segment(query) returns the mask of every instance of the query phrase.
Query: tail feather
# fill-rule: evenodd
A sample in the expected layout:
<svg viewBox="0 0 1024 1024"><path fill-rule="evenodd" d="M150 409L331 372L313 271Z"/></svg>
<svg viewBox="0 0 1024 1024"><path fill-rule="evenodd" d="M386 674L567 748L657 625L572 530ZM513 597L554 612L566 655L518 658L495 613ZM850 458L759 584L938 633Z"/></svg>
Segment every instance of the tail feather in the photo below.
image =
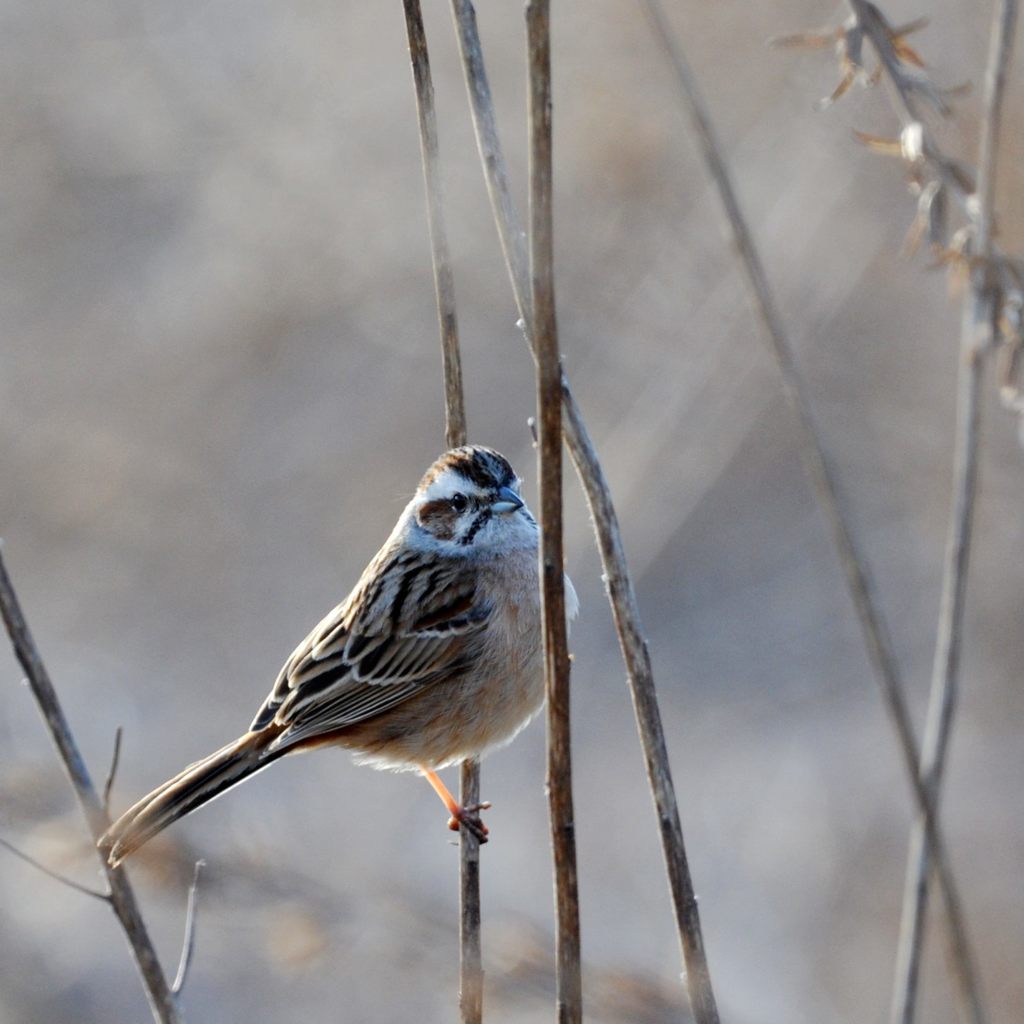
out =
<svg viewBox="0 0 1024 1024"><path fill-rule="evenodd" d="M98 845L114 868L124 859L173 822L212 800L267 766L285 751L268 751L268 736L261 733L250 733L189 766L136 803L113 824L100 839Z"/></svg>

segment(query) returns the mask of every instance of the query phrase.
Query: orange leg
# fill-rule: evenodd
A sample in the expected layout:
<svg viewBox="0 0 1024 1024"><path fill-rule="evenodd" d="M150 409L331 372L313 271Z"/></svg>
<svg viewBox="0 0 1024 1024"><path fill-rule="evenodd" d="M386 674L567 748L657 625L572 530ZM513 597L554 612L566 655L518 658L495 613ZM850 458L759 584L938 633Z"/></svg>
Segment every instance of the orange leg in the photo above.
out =
<svg viewBox="0 0 1024 1024"><path fill-rule="evenodd" d="M444 803L451 816L447 826L453 831L458 831L460 826L464 826L482 843L486 843L489 831L480 818L478 812L491 808L491 803L485 802L469 807L462 807L436 773L436 772L421 766L420 771Z"/></svg>

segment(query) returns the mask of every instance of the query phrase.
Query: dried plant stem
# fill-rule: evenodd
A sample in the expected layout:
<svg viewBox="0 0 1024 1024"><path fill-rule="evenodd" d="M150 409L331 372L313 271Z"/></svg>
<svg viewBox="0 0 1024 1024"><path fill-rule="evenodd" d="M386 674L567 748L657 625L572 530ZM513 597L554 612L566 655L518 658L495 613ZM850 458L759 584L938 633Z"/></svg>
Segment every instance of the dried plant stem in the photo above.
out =
<svg viewBox="0 0 1024 1024"><path fill-rule="evenodd" d="M467 828L460 829L460 1011L463 1024L480 1024L483 1018L483 984L484 978L482 964L480 883L480 845L478 840ZM480 765L478 760L472 759L463 762L460 771L460 799L463 807L472 807L480 805Z"/></svg>
<svg viewBox="0 0 1024 1024"><path fill-rule="evenodd" d="M909 75L895 50L891 37L891 27L878 7L869 0L847 0L855 25L871 43L878 57L893 107L904 129L914 126L921 134L920 149L922 159L948 194L954 198L972 222L977 218L975 198L983 189L972 180L972 171L946 155L930 133L919 107L921 97L930 98L934 106L939 92L929 85L922 89L920 77ZM998 246L990 237L989 244L992 255L1003 258ZM1012 45L1012 31L1007 37L1007 45ZM941 105L940 112L949 113Z"/></svg>
<svg viewBox="0 0 1024 1024"><path fill-rule="evenodd" d="M650 659L641 624L639 609L624 553L619 526L607 481L564 372L561 378L564 438L582 485L594 525L613 616L626 668L660 833L686 971L686 985L697 1024L717 1024L718 1016L705 953L697 903L689 868ZM452 8L463 64L477 142L501 244L528 344L535 349L525 242L509 186L508 172L500 146L473 5L469 0L452 0Z"/></svg>
<svg viewBox="0 0 1024 1024"><path fill-rule="evenodd" d="M103 789L102 798L102 805L105 814L109 815L110 800L119 765L123 732L122 726L118 726L115 731L115 736L111 762Z"/></svg>
<svg viewBox="0 0 1024 1024"><path fill-rule="evenodd" d="M529 266L525 235L512 196L508 170L497 130L493 101L486 71L473 0L452 0L452 8L477 142L485 175L485 180L507 269L511 278L514 297L530 347L534 351L531 325Z"/></svg>
<svg viewBox="0 0 1024 1024"><path fill-rule="evenodd" d="M52 879L80 893L91 897L107 904L111 904L111 897L109 893L102 892L83 885L48 867L0 836L0 846L16 857Z"/></svg>
<svg viewBox="0 0 1024 1024"><path fill-rule="evenodd" d="M923 92L911 88L915 80L907 75L892 42L889 26L878 7L869 0L846 0L857 25L871 42L879 60L894 108L904 128L913 123L924 126L917 101ZM922 144L923 156L938 178L960 204L965 204L971 193L971 183L962 168L943 154L926 135ZM936 96L935 90L929 90L923 95ZM942 106L942 113L949 112Z"/></svg>
<svg viewBox="0 0 1024 1024"><path fill-rule="evenodd" d="M991 348L996 312L991 273L995 172L1003 96L1012 47L1017 9L1016 0L1000 0L996 8L985 88L977 191L971 208L973 232L971 286L964 302L953 475L953 498L944 563L941 601L927 718L920 769L934 807L938 806L959 688L959 674L968 569L977 486L981 388L984 355ZM911 1024L915 1017L921 957L923 950L932 854L924 822L918 819L913 829L908 852L906 881L891 1016L892 1024ZM984 1019L976 987L968 1009L973 1020Z"/></svg>
<svg viewBox="0 0 1024 1024"><path fill-rule="evenodd" d="M436 296L441 338L445 401L446 445L450 448L465 444L468 440L452 267L444 218L437 124L427 42L419 0L403 0L411 63L415 88ZM460 831L460 1012L463 1024L481 1024L483 1017L483 985L480 890L480 843L471 831L463 827ZM460 800L464 808L480 804L480 765L475 758L463 763L460 770Z"/></svg>
<svg viewBox="0 0 1024 1024"><path fill-rule="evenodd" d="M1017 0L998 0L996 9L985 83L984 109L979 150L978 184L976 194L975 252L984 263L993 252L994 214L996 167L1001 125L1001 115L1016 29L1017 13ZM988 291L987 279L983 278L981 282L975 282L975 294Z"/></svg>
<svg viewBox="0 0 1024 1024"><path fill-rule="evenodd" d="M764 268L741 210L705 104L683 50L673 36L659 0L644 0L654 31L673 67L709 172L717 188L780 374L786 396L795 413L801 436L801 454L820 507L827 521L888 713L896 731L907 775L932 845L941 888L945 896L957 974L966 1001L978 1003L976 982L959 896L943 840L934 816L928 790L918 773L918 747L895 653L871 586L866 560L861 553L841 505L835 474L826 453L796 361L795 354L772 295Z"/></svg>
<svg viewBox="0 0 1024 1024"><path fill-rule="evenodd" d="M29 685L50 731L77 797L94 841L98 840L110 823L62 710L56 693L23 614L0 550L0 612L18 660L28 679ZM125 871L121 868L110 868L101 854L96 851L105 872L109 889L109 901L125 935L142 978L154 1019L163 1024L178 1024L182 1019L151 942Z"/></svg>
<svg viewBox="0 0 1024 1024"><path fill-rule="evenodd" d="M652 793L685 968L685 983L696 1024L718 1024L719 1018L703 941L699 910L688 862L648 647L642 628L639 607L625 555L619 525L606 478L579 409L563 375L564 430L571 457L584 488L588 508L593 521L613 617L626 668L649 783Z"/></svg>
<svg viewBox="0 0 1024 1024"><path fill-rule="evenodd" d="M933 808L938 807L947 747L955 709L970 532L976 486L979 403L982 362L980 352L966 352L960 374L954 467L955 503L945 557L939 627L920 771ZM926 820L922 817L916 822L911 836L897 956L891 1020L908 1024L914 1019L919 968L923 945L928 886L933 852L928 840ZM985 1020L970 953L968 949L953 956L962 974L965 966L972 983L960 986L970 1020L977 1022Z"/></svg>
<svg viewBox="0 0 1024 1024"><path fill-rule="evenodd" d="M582 1019L579 907L572 783L570 712L570 674L565 603L562 498L562 388L555 305L553 253L552 110L550 36L550 6L547 0L528 0L526 11L529 62L530 210L530 246L531 292L537 359L540 503L540 569L542 593L543 641L547 697L548 749L547 785L553 850L556 920L556 998L558 1024L578 1024Z"/></svg>
<svg viewBox="0 0 1024 1024"><path fill-rule="evenodd" d="M427 43L419 0L403 0L409 48L415 89L435 284L436 300L440 326L444 377L447 446L455 447L466 443L467 431L452 265L443 212L443 199L436 114Z"/></svg>
<svg viewBox="0 0 1024 1024"><path fill-rule="evenodd" d="M192 881L189 888L183 939L179 963L172 989L175 996L179 995L185 986L193 959L195 942L199 882L202 869L206 863L201 859L195 862Z"/></svg>

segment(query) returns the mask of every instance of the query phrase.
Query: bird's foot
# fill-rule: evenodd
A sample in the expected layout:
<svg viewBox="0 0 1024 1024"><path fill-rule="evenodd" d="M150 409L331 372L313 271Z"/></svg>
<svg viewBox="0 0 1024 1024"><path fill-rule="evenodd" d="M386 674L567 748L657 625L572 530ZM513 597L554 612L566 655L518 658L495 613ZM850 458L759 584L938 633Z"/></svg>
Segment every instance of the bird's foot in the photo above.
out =
<svg viewBox="0 0 1024 1024"><path fill-rule="evenodd" d="M448 822L448 829L458 832L462 826L482 844L488 841L489 831L480 817L480 811L487 810L492 806L490 802L483 802L478 804L470 805L466 807L458 806L454 808Z"/></svg>

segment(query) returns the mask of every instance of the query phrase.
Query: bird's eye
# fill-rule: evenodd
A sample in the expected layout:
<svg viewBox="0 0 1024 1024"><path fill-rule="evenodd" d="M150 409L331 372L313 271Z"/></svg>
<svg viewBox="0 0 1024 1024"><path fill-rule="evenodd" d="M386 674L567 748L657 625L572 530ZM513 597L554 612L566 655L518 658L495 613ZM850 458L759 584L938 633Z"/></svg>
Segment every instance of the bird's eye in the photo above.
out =
<svg viewBox="0 0 1024 1024"><path fill-rule="evenodd" d="M463 493L455 493L450 500L451 506L455 512L460 513L466 510L468 506L468 499Z"/></svg>

